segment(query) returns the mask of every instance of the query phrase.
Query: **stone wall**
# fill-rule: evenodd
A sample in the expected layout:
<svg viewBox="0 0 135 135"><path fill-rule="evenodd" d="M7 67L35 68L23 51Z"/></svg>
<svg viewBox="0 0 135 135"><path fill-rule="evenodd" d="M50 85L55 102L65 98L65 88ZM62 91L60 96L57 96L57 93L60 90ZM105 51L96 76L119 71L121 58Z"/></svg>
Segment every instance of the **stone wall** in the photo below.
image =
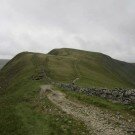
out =
<svg viewBox="0 0 135 135"><path fill-rule="evenodd" d="M86 94L90 96L96 96L111 100L119 103L126 104L135 104L135 89L127 89L117 88L113 89L99 88L83 88L75 85L62 83L57 83L58 86L65 89L74 91L79 92Z"/></svg>

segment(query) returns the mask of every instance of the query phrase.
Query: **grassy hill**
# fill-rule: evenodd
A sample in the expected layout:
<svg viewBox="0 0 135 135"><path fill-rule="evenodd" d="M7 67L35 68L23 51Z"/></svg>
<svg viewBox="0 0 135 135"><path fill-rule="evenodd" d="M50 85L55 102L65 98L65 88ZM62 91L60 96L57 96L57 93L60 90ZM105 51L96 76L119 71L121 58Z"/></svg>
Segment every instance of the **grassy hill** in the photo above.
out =
<svg viewBox="0 0 135 135"><path fill-rule="evenodd" d="M26 52L19 54L5 65L3 69L0 72L0 135L64 135L76 134L80 135L85 133L86 135L87 131L86 128L83 123L78 120L76 120L70 116L66 114L57 107L54 105L45 97L41 99L39 94L40 92L40 85L49 83L47 82L49 81L45 78L42 80L32 80L31 76L36 75L38 75L41 71L44 61L46 61L46 55L43 54L25 53Z"/></svg>
<svg viewBox="0 0 135 135"><path fill-rule="evenodd" d="M0 69L10 60L7 59L0 59Z"/></svg>
<svg viewBox="0 0 135 135"><path fill-rule="evenodd" d="M135 87L135 78L134 73L135 75L135 69L133 65L131 64L116 60L106 55L100 53L88 52L79 50L69 49L56 49L49 52L50 56L48 56L48 66L50 70L51 71L49 75L52 79L62 81L69 81L77 77L81 78L78 82L79 85L89 86L104 87Z"/></svg>
<svg viewBox="0 0 135 135"><path fill-rule="evenodd" d="M55 49L53 50L47 54L33 53L27 52L21 53L19 54L8 63L2 70L0 74L1 77L4 77L6 82L10 83L10 80L16 80L17 77L22 77L22 75L25 77L31 78L31 76L44 76L45 79L47 77L46 76L52 80L58 82L71 82L76 78L80 78L77 82L78 85L94 87L110 87L108 88L116 87L120 87L135 88L135 68L132 64L116 60L106 55L99 53L90 52L72 49L68 49L64 48L65 49Z"/></svg>
<svg viewBox="0 0 135 135"><path fill-rule="evenodd" d="M42 99L38 96L40 91L39 86L43 84L47 84L51 81L62 82L72 82L75 78L79 77L78 85L93 87L107 87L111 88L114 87L118 87L135 88L135 67L131 64L116 60L110 57L103 54L78 50L63 48L65 49L55 49L50 52L46 54L27 52L20 53L11 60L1 69L0 74L0 135L41 135L45 134L52 135L63 134L67 135L74 134L87 134L86 128L84 126L82 122L76 120L63 112L49 101L47 98Z"/></svg>

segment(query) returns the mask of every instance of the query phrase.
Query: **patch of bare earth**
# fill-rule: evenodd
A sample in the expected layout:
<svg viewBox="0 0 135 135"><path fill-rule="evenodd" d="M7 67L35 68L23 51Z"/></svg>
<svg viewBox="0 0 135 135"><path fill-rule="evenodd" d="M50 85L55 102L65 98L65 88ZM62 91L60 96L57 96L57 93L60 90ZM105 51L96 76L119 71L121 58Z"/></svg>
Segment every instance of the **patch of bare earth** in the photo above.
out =
<svg viewBox="0 0 135 135"><path fill-rule="evenodd" d="M121 127L123 121L122 120L120 124L120 120L119 120L111 114L110 114L107 112L103 111L99 108L92 105L87 106L83 104L73 101L70 100L66 98L65 94L59 91L56 91L52 89L50 85L43 85L45 86L41 86L41 90L40 92L41 96L46 95L50 101L51 101L60 108L68 114L69 114L78 119L84 122L90 132L90 134L95 135L128 135L127 130L123 130L127 128L125 127Z"/></svg>

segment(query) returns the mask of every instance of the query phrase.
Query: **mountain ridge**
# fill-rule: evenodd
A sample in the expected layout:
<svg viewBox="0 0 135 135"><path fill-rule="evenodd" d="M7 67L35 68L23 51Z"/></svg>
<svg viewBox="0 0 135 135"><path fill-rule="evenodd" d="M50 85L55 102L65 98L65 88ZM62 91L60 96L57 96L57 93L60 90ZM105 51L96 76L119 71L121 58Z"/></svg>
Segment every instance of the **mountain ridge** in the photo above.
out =
<svg viewBox="0 0 135 135"><path fill-rule="evenodd" d="M28 66L30 66L34 72L31 74L41 74L39 73L34 73L35 67L37 71L37 72L41 72L42 68L46 73L46 75L54 81L66 82L70 82L76 78L80 78L78 82L76 83L79 85L97 87L129 87L135 88L135 78L133 74L135 74L135 70L134 66L130 63L128 63L111 58L111 57L101 53L91 52L73 49L65 48L61 48L63 49L54 49L48 53L46 54L41 53L25 52L20 53L17 55L10 61L6 64L2 70L9 69L8 73L15 70L17 66L22 70L29 68ZM27 63L26 65L24 64Z"/></svg>

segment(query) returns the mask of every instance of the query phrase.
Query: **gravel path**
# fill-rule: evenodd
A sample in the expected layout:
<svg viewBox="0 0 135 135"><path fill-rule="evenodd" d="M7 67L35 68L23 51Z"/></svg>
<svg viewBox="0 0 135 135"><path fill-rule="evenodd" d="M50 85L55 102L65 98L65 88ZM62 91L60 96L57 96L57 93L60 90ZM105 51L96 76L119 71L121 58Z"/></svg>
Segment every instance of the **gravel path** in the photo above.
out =
<svg viewBox="0 0 135 135"><path fill-rule="evenodd" d="M84 122L90 132L90 134L95 135L127 135L127 132L122 129L124 128L119 128L121 127L116 124L117 123L117 119L110 114L104 112L99 108L92 105L87 106L83 104L73 101L70 100L66 98L65 94L59 91L56 91L52 90L50 85L43 85L45 86L41 86L41 93L40 91L41 96L45 94L46 96L47 94L48 99L51 101L60 108L68 114L69 114L78 119Z"/></svg>

